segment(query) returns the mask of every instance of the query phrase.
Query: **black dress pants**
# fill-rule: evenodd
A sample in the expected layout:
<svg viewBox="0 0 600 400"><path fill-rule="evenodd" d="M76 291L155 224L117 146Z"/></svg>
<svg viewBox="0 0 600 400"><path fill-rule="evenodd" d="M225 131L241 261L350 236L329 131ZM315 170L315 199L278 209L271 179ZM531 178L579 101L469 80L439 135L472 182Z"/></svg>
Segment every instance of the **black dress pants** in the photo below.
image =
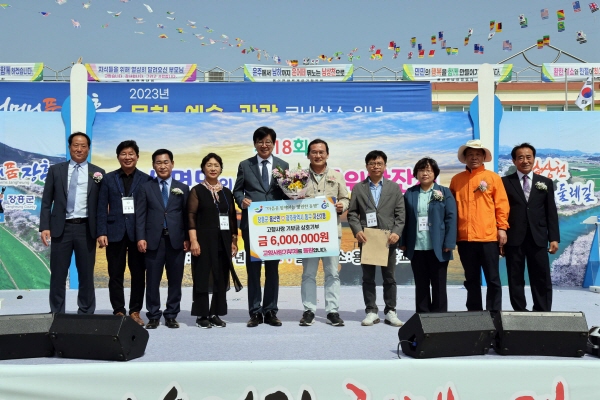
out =
<svg viewBox="0 0 600 400"><path fill-rule="evenodd" d="M109 242L106 251L106 255L108 267L109 281L108 285L110 301L113 308L113 314L120 312L126 315L124 289L124 275L126 264L128 265L131 278L131 288L129 306L129 314L141 311L143 305L145 288L145 274L146 270L144 260L144 254L138 251L136 242L129 239L126 232L122 240L114 242Z"/></svg>
<svg viewBox="0 0 600 400"><path fill-rule="evenodd" d="M448 308L447 293L447 275L448 261L440 262L432 249L423 251L415 250L411 262L411 266L415 282L415 305L417 313L440 312L446 312Z"/></svg>
<svg viewBox="0 0 600 400"><path fill-rule="evenodd" d="M457 243L458 252L464 269L465 277L464 285L467 290L467 297L466 306L469 311L483 311L481 288L481 272L482 268L487 283L486 306L486 310L493 311L500 311L502 308L502 291L499 273L499 246L498 242L475 242L461 241Z"/></svg>

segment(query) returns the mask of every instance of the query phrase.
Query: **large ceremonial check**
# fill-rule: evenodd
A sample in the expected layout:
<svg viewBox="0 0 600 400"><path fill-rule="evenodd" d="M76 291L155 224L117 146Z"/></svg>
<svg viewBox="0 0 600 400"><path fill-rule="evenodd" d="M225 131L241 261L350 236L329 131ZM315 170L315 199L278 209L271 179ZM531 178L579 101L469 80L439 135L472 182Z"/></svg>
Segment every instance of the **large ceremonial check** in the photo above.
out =
<svg viewBox="0 0 600 400"><path fill-rule="evenodd" d="M250 242L251 261L287 258L307 258L339 255L339 246L336 209L332 198L317 198L313 199L288 200L261 202L253 202L248 210Z"/></svg>

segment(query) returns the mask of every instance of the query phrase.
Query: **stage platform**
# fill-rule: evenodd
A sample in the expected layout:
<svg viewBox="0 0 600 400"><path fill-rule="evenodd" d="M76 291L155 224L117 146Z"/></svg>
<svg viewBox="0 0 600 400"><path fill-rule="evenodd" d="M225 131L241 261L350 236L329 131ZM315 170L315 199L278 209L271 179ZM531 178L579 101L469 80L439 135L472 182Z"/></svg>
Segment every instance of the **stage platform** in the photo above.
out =
<svg viewBox="0 0 600 400"><path fill-rule="evenodd" d="M500 356L491 349L488 355L420 360L397 356L398 329L381 323L371 327L359 325L365 314L361 288L357 286L342 286L340 298L340 315L346 322L343 328L326 324L322 286L318 289L319 303L315 325L308 327L298 326L302 311L299 287L280 287L278 317L284 322L282 327L261 326L246 328L248 318L246 290L228 293L229 314L225 318L227 328L200 329L195 326L195 317L190 315L192 288L184 288L178 329L168 329L163 325L152 331L144 357L127 362L114 362L52 358L41 358L0 361L0 399L62 398L111 399L304 399L434 399L439 400L462 399L570 399L597 398L600 394L600 359L587 355L581 358ZM555 288L553 309L557 311L584 311L589 326L600 325L600 295L581 288ZM0 315L48 312L48 290L16 291L0 291L3 300ZM414 286L398 286L397 313L404 322L414 314ZM466 289L452 285L448 288L449 310L465 311ZM97 313L111 314L107 289L97 289ZM67 292L67 312L76 312L76 290ZM508 289L503 289L503 308L509 310ZM383 322L382 290L378 286L378 304ZM169 393L173 387L178 393L175 398ZM162 300L166 299L166 289L161 289Z"/></svg>

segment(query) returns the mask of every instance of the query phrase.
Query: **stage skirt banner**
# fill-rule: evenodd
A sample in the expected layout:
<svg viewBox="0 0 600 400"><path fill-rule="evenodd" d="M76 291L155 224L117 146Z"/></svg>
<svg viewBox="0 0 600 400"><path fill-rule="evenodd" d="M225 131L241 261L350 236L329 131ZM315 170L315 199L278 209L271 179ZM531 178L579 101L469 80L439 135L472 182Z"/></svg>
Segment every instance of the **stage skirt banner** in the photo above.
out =
<svg viewBox="0 0 600 400"><path fill-rule="evenodd" d="M414 81L449 82L478 82L478 70L481 64L438 64L434 65L422 64L403 64L403 80ZM507 82L511 81L512 77L513 64L501 64L499 65L493 65L494 73L494 78L496 82Z"/></svg>
<svg viewBox="0 0 600 400"><path fill-rule="evenodd" d="M248 209L251 259L253 261L287 258L305 258L335 256L339 256L339 247L337 217L334 198L323 198L312 199L260 202L253 202Z"/></svg>
<svg viewBox="0 0 600 400"><path fill-rule="evenodd" d="M349 191L368 176L364 158L370 150L384 150L388 157L384 176L398 185L403 192L418 182L412 173L415 163L425 156L434 158L441 170L437 182L447 187L454 175L465 170L456 155L457 149L473 137L467 113L325 113L321 114L279 113L98 113L93 127L92 162L110 172L120 167L114 150L121 141L135 139L140 147L139 169L154 176L150 155L158 148L167 148L174 153L173 177L191 187L205 180L199 163L206 154L213 151L223 158L223 169L219 182L231 190L234 186L240 161L256 156L251 134L260 126L270 126L278 133L272 153L292 165L308 166L307 149L309 142L319 137L329 144L328 167L340 172ZM598 162L600 149L593 140L572 140L581 132L592 132L600 123L600 116L595 113L505 113L500 128L500 144L498 152L498 170L501 177L515 172L510 153L516 143L528 141L538 149L534 170L553 179L560 226L561 239L558 252L550 256L553 284L561 286L581 286L595 227L580 223L587 218L600 215L600 168ZM45 177L48 167L65 159L65 135L60 113L0 112L0 187L6 187L2 200L5 223L0 225L0 289L26 289L47 288L49 283L49 248L42 245L39 236L39 212ZM340 282L344 285L360 285L362 280L360 254L345 213L341 216L342 236L339 252ZM301 283L302 256L280 255L280 282L281 286L297 286ZM396 254L396 282L409 286L414 282L409 260L397 249ZM108 279L105 249L97 249L95 270L96 286L106 287ZM448 266L448 285L460 285L464 280L464 272L457 251ZM246 277L244 245L240 235L238 245L240 250L233 260L238 276L244 281ZM183 285L190 286L192 281L188 254ZM500 272L502 283L506 284L506 269L502 258ZM316 281L321 285L324 277L319 274ZM49 84L34 84L42 89ZM329 234L330 241L338 236Z"/></svg>
<svg viewBox="0 0 600 400"><path fill-rule="evenodd" d="M106 82L196 82L197 64L93 64L85 63L88 74L88 81Z"/></svg>
<svg viewBox="0 0 600 400"><path fill-rule="evenodd" d="M593 74L595 80L600 80L600 63L542 63L542 81L547 82L579 81L583 82Z"/></svg>
<svg viewBox="0 0 600 400"><path fill-rule="evenodd" d="M99 83L88 84L88 95L93 101L97 113L127 112L138 113L160 113L175 112L198 113L292 113L296 114L406 112L431 111L431 86L429 82L351 83L344 84L327 82L313 83L283 83L275 85L268 83L200 83L192 85L169 83L145 83L141 82L119 83ZM0 85L0 111L48 112L59 111L69 92L69 83L15 83L7 82Z"/></svg>
<svg viewBox="0 0 600 400"><path fill-rule="evenodd" d="M244 80L254 82L341 82L352 81L354 68L353 64L308 65L289 66L244 64Z"/></svg>
<svg viewBox="0 0 600 400"><path fill-rule="evenodd" d="M594 359L548 360L513 359L491 360L484 357L467 359L440 359L418 360L409 359L383 360L317 360L159 362L93 362L79 361L75 364L22 365L0 365L0 399L21 400L42 399L81 400L107 399L154 400L164 399L201 400L252 399L310 400L331 399L366 400L462 400L475 399L498 400L576 400L596 399L600 390L600 364Z"/></svg>
<svg viewBox="0 0 600 400"><path fill-rule="evenodd" d="M43 75L44 63L0 63L0 81L43 81Z"/></svg>

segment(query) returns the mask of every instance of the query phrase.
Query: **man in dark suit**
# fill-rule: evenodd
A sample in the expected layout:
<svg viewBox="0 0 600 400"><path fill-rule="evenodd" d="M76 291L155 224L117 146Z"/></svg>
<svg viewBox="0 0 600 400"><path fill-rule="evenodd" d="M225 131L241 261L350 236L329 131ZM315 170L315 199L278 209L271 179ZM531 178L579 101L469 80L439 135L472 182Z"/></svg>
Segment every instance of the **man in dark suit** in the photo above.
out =
<svg viewBox="0 0 600 400"><path fill-rule="evenodd" d="M397 327L403 324L396 314L396 299L397 289L395 277L396 255L396 249L404 228L405 220L405 203L399 185L382 177L386 169L387 157L383 151L373 150L366 155L365 161L369 176L365 180L353 186L347 217L351 229L362 249L362 244L368 242L364 232L364 227L375 228L391 231L387 243L389 249L387 266L381 266L381 272L383 280L383 288L385 323ZM371 326L380 322L376 300L375 265L361 264L363 274L362 285L366 316L360 325L365 326Z"/></svg>
<svg viewBox="0 0 600 400"><path fill-rule="evenodd" d="M185 253L189 248L189 240L187 228L187 212L186 207L189 190L188 186L173 179L171 175L174 164L172 151L164 149L159 149L152 154L153 165L157 178L143 183L135 200L136 216L136 234L138 250L145 254L146 276L146 301L148 322L146 329L156 329L160 324L161 315L165 316L165 323L168 328L180 328L176 318L180 310L180 303L182 292L181 287L184 269ZM160 282L162 278L164 268L166 268L168 283L168 295L164 314L160 309Z"/></svg>
<svg viewBox="0 0 600 400"><path fill-rule="evenodd" d="M278 266L280 260L272 260L264 261L265 267L265 291L262 307L261 302L262 296L260 282L262 261L250 261L250 240L248 218L248 208L253 201L266 201L287 199L272 176L272 170L277 167L284 169L289 169L288 163L272 155L273 150L276 139L276 133L273 129L266 127L260 127L253 133L253 140L257 155L241 162L238 168L237 178L234 187L233 194L237 204L242 210L241 228L246 257L246 266L248 277L248 299L250 319L247 324L248 327L255 327L262 323L264 313L264 322L273 326L281 326L281 322L276 316L278 309L277 305L279 284Z"/></svg>
<svg viewBox="0 0 600 400"><path fill-rule="evenodd" d="M74 252L79 283L78 300L78 314L93 314L95 309L94 271L96 248L96 225L97 203L102 179L105 171L87 161L92 141L85 133L75 132L68 137L70 161L54 164L49 169L43 190L40 219L41 240L45 246L51 245L50 267L51 273L49 299L51 313L65 313L65 285L73 252Z"/></svg>
<svg viewBox="0 0 600 400"><path fill-rule="evenodd" d="M512 160L518 171L502 178L503 183L507 193L510 206L510 212L508 221L510 226L507 232L507 242L503 250L506 257L506 261L509 284L509 292L511 304L515 311L526 311L526 301L524 289L524 280L525 260L527 265L533 300L533 311L551 311L552 299L552 286L549 261L547 253L554 254L558 250L560 238L557 209L555 203L553 183L551 179L533 173L532 169L535 162L536 151L534 147L526 142L513 148L511 152Z"/></svg>
<svg viewBox="0 0 600 400"><path fill-rule="evenodd" d="M144 298L145 284L145 272L144 255L138 251L135 234L136 212L134 204L134 200L141 185L151 179L149 175L136 168L139 157L139 148L135 141L127 140L120 143L117 147L116 152L121 168L106 174L99 196L97 218L97 233L99 248L106 248L106 255L108 267L109 281L108 285L111 304L113 308L113 314L122 316L126 313L123 281L126 263L128 264L131 277L131 290L129 306L129 313L132 319L144 327L144 323L140 316Z"/></svg>

